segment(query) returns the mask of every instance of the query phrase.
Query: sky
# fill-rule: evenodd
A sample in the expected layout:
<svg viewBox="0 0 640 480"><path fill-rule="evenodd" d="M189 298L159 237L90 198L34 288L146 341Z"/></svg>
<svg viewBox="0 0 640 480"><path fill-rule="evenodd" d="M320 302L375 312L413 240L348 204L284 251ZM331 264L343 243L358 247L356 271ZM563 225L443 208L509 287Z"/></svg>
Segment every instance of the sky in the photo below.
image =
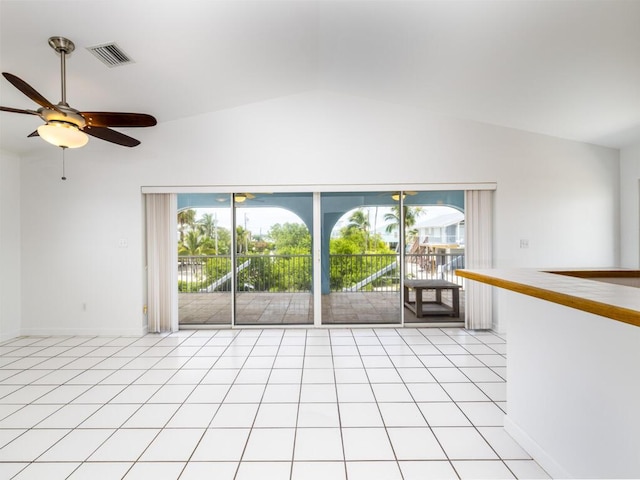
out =
<svg viewBox="0 0 640 480"><path fill-rule="evenodd" d="M295 214L287 210L276 207L263 207L261 208L236 208L237 225L245 227L255 235L266 234L273 224L296 223L303 223L301 219ZM227 207L222 208L197 208L197 219L201 218L203 214L208 213L213 215L218 221L219 226L229 229L231 228L231 210Z"/></svg>

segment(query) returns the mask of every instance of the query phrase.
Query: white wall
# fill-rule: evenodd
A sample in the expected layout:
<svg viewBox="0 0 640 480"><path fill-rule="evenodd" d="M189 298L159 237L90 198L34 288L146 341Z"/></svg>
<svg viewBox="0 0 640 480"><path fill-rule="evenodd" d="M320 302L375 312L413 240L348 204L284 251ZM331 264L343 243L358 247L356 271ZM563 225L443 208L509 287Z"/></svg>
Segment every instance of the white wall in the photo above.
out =
<svg viewBox="0 0 640 480"><path fill-rule="evenodd" d="M496 182L496 266L611 266L619 261L618 212L619 159L618 151L479 123L432 116L420 110L325 93L306 93L177 121L162 122L155 128L128 131L143 142L139 148L126 149L95 140L81 150L67 152L67 182L60 181L60 152L52 148L23 159L22 179L23 333L133 333L143 331L143 223L140 187L160 185L270 185L303 185L336 184L371 184ZM529 239L529 250L519 249L519 239ZM38 288L39 301L29 301L35 284ZM118 248L119 239L127 239L128 248Z"/></svg>
<svg viewBox="0 0 640 480"><path fill-rule="evenodd" d="M640 268L640 144L621 150L621 184L620 188L621 200L621 266L637 269Z"/></svg>
<svg viewBox="0 0 640 480"><path fill-rule="evenodd" d="M507 346L507 382L508 414L505 418L505 428L553 478L640 478L640 438L638 434L640 427L640 385L622 365L637 365L640 361L640 327L502 289L504 307L510 314L511 321Z"/></svg>
<svg viewBox="0 0 640 480"><path fill-rule="evenodd" d="M21 251L20 232L20 159L15 155L0 151L0 341L17 336L20 332L21 305L21 284L20 255Z"/></svg>
<svg viewBox="0 0 640 480"><path fill-rule="evenodd" d="M67 151L66 181L61 180L61 151L51 148L46 156L23 164L25 178L22 191L22 231L23 317L22 334L140 334L143 330L143 294L142 195L125 161L100 152L85 155L79 151ZM129 245L124 249L118 245L122 239Z"/></svg>

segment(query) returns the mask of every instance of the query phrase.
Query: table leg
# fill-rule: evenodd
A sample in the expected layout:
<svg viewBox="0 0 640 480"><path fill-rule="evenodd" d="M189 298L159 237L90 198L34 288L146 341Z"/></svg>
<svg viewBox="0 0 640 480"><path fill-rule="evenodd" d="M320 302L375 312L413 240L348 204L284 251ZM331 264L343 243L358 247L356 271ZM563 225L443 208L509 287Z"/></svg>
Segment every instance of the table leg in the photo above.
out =
<svg viewBox="0 0 640 480"><path fill-rule="evenodd" d="M423 317L422 300L422 288L418 287L417 287L413 290L415 290L415 299L416 313L416 317L419 318Z"/></svg>
<svg viewBox="0 0 640 480"><path fill-rule="evenodd" d="M460 313L459 306L459 289L457 288L452 288L452 299L453 315L451 316L458 317L459 317Z"/></svg>

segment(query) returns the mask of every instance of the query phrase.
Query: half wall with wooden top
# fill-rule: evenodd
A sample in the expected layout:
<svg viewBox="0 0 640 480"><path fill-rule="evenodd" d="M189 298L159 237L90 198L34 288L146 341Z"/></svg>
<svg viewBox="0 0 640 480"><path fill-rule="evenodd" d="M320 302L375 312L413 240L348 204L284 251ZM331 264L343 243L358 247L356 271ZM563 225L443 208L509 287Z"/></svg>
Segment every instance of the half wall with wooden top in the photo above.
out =
<svg viewBox="0 0 640 480"><path fill-rule="evenodd" d="M640 360L640 310L639 271L619 270L597 271L557 271L488 269L484 270L459 270L457 275L501 288L498 299L501 311L508 315L507 378L508 413L505 419L505 428L535 460L555 478L640 478L640 375L637 371Z"/></svg>

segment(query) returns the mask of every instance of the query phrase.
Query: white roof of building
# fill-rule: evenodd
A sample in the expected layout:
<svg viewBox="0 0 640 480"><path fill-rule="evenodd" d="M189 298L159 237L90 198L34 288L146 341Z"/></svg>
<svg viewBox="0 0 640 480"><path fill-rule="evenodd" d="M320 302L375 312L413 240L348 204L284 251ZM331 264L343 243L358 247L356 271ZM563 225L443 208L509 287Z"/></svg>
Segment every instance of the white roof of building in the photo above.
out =
<svg viewBox="0 0 640 480"><path fill-rule="evenodd" d="M456 224L464 220L464 213L452 209L449 213L446 213L435 216L429 217L428 216L423 219L419 219L413 227L419 229L437 227L445 227L451 225Z"/></svg>

